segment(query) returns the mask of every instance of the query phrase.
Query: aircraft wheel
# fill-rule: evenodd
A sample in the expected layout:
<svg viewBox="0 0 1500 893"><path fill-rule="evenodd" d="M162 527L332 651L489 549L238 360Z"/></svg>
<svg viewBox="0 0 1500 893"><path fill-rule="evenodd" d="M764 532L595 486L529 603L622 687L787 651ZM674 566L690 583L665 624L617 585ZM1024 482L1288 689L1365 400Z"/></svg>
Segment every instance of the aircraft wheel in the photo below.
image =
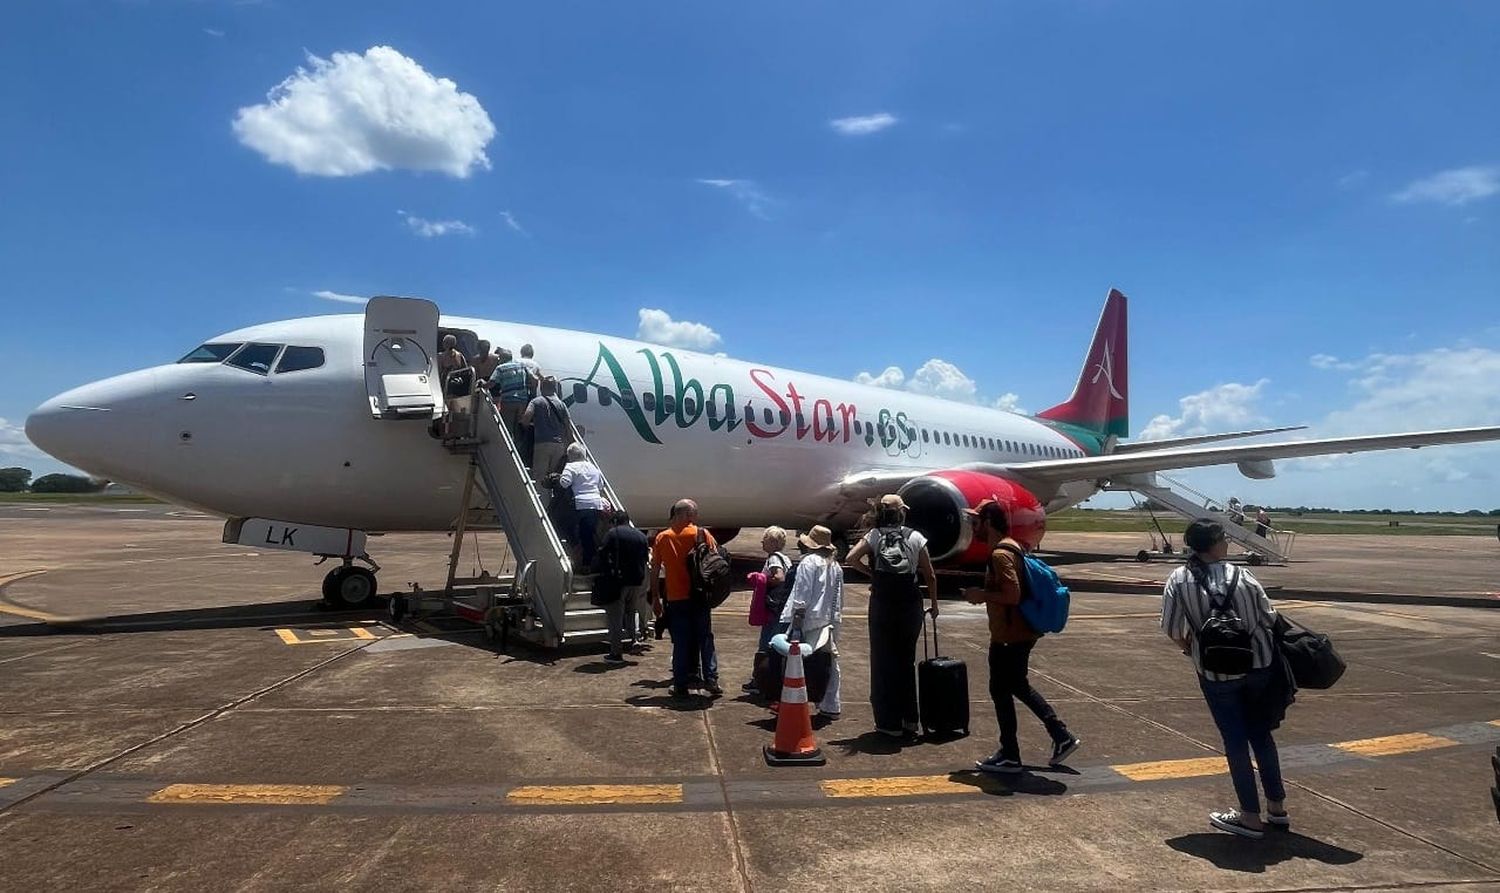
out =
<svg viewBox="0 0 1500 893"><path fill-rule="evenodd" d="M391 623L398 624L402 621L409 611L409 605L405 596L398 595L394 595L389 598L387 605L387 614Z"/></svg>
<svg viewBox="0 0 1500 893"><path fill-rule="evenodd" d="M325 578L323 586L324 597L334 608L349 610L365 607L375 598L377 591L376 577L372 571L362 567L349 566L334 569Z"/></svg>
<svg viewBox="0 0 1500 893"><path fill-rule="evenodd" d="M1259 566L1263 564L1264 560L1260 554L1256 553L1251 553L1248 559L1248 563L1253 566Z"/></svg>
<svg viewBox="0 0 1500 893"><path fill-rule="evenodd" d="M1146 550L1140 550L1136 556L1136 561L1144 563L1150 561L1150 553Z"/></svg>

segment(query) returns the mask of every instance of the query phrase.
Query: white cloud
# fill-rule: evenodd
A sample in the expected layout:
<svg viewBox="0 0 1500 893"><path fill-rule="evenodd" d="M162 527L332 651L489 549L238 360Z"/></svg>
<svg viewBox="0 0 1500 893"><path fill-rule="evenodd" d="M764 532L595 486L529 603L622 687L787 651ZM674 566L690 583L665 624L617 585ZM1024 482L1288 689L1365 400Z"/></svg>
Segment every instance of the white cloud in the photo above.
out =
<svg viewBox="0 0 1500 893"><path fill-rule="evenodd" d="M1391 197L1395 201L1404 203L1423 202L1433 202L1453 206L1460 206L1500 193L1500 166L1468 166L1439 172L1431 176L1414 181Z"/></svg>
<svg viewBox="0 0 1500 893"><path fill-rule="evenodd" d="M865 385L909 392L972 404L980 402L977 383L953 363L937 358L927 360L909 378L899 366L889 366L877 375L862 370L852 379L857 383ZM1025 412L1019 405L1019 396L1008 393L992 401L991 406L1015 412Z"/></svg>
<svg viewBox="0 0 1500 893"><path fill-rule="evenodd" d="M995 408L1010 412L1024 414L1028 412L1020 403L1020 398L1016 393L1007 392L1000 397L995 399L991 405Z"/></svg>
<svg viewBox="0 0 1500 893"><path fill-rule="evenodd" d="M423 238L432 238L450 235L465 235L472 236L477 234L477 229L462 221L456 220L430 220L413 215L403 211L398 211L412 231Z"/></svg>
<svg viewBox="0 0 1500 893"><path fill-rule="evenodd" d="M201 29L207 35L217 38L223 38L226 34L225 30L205 27Z"/></svg>
<svg viewBox="0 0 1500 893"><path fill-rule="evenodd" d="M517 233L522 235L529 236L529 232L523 227L509 210L503 210L498 213L508 228Z"/></svg>
<svg viewBox="0 0 1500 893"><path fill-rule="evenodd" d="M1309 364L1313 367L1320 370L1350 370L1356 368L1356 364L1346 362L1333 355L1320 353L1312 355L1309 359Z"/></svg>
<svg viewBox="0 0 1500 893"><path fill-rule="evenodd" d="M9 465L15 462L43 460L47 458L43 452L29 441L25 434L23 425L9 422L6 418L0 417L0 465Z"/></svg>
<svg viewBox="0 0 1500 893"><path fill-rule="evenodd" d="M1151 419L1139 435L1139 440L1154 440L1211 433L1265 421L1257 405L1269 380L1262 379L1253 384L1227 383L1179 399L1180 415L1175 417L1165 414L1158 415Z"/></svg>
<svg viewBox="0 0 1500 893"><path fill-rule="evenodd" d="M669 314L659 309L641 308L638 313L639 321L636 337L640 340L663 345L701 351L710 351L722 342L721 336L709 327L701 323L673 320Z"/></svg>
<svg viewBox="0 0 1500 893"><path fill-rule="evenodd" d="M906 384L907 389L919 394L963 402L975 402L977 391L976 381L966 375L956 366L944 360L933 358L919 367Z"/></svg>
<svg viewBox="0 0 1500 893"><path fill-rule="evenodd" d="M895 116L887 112L879 112L872 115L837 118L829 121L829 125L840 134L848 136L859 136L872 134L888 128L898 123L899 119Z"/></svg>
<svg viewBox="0 0 1500 893"><path fill-rule="evenodd" d="M890 366L878 375L873 375L862 371L855 376L854 380L860 384L891 389L901 389L905 382L905 374L898 366Z"/></svg>
<svg viewBox="0 0 1500 893"><path fill-rule="evenodd" d="M363 53L340 52L327 59L308 54L308 68L301 67L269 92L265 103L240 108L232 125L238 139L273 163L288 165L302 175L349 176L390 169L434 171L461 178L491 166L484 148L496 134L495 126L475 96L460 92L452 80L432 76L414 60L387 46L376 46Z"/></svg>
<svg viewBox="0 0 1500 893"><path fill-rule="evenodd" d="M1273 505L1436 510L1500 509L1500 442L1325 456L1276 461L1279 476L1269 481L1248 482L1231 466L1168 473L1221 500L1233 493L1249 503L1267 502ZM1350 398L1318 420L1301 437L1329 437L1491 425L1500 420L1500 350L1470 345L1400 354L1374 354L1356 360L1340 360L1328 370L1344 374ZM1274 419L1274 423L1296 423L1307 419Z"/></svg>
<svg viewBox="0 0 1500 893"><path fill-rule="evenodd" d="M314 296L326 300L351 304L364 305L368 302L368 298L364 297L340 293L329 290L317 290L310 293Z"/></svg>
<svg viewBox="0 0 1500 893"><path fill-rule="evenodd" d="M746 179L732 179L700 178L695 181L700 184L725 191L743 206L752 215L761 219L769 219L767 211L772 202L771 198L759 188L754 181Z"/></svg>

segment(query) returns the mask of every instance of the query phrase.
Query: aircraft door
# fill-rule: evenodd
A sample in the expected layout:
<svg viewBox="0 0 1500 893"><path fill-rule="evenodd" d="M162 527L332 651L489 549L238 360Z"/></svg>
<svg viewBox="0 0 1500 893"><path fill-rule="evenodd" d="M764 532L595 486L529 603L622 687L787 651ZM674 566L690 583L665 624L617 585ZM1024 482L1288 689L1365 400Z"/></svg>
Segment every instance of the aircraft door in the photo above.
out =
<svg viewBox="0 0 1500 893"><path fill-rule="evenodd" d="M431 419L441 416L444 405L436 368L436 352L439 312L437 305L428 300L396 297L374 297L366 304L363 351L365 381L372 414L376 419Z"/></svg>

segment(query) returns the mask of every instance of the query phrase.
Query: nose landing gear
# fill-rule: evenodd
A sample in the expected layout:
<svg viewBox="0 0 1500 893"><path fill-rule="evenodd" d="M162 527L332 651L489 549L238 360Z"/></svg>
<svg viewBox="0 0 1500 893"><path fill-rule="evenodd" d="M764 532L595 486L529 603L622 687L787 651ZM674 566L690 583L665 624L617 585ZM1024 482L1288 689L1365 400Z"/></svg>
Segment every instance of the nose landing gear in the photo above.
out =
<svg viewBox="0 0 1500 893"><path fill-rule="evenodd" d="M369 607L374 603L378 595L377 572L380 568L366 555L361 555L358 559L370 565L368 568L354 565L352 558L343 558L343 564L330 571L323 580L321 590L324 602L330 607L340 610L357 610ZM324 560L332 556L323 556Z"/></svg>

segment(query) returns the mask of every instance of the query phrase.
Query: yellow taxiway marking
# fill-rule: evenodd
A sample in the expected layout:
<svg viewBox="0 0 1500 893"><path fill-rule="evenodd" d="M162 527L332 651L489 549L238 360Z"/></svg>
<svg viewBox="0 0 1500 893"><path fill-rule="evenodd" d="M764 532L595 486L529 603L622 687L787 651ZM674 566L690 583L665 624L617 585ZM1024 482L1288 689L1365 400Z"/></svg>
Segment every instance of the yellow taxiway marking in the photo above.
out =
<svg viewBox="0 0 1500 893"><path fill-rule="evenodd" d="M53 614L17 604L7 599L0 598L0 613L40 622L61 624L70 622L74 619ZM0 587L46 573L47 569L32 570L4 575L0 575Z"/></svg>
<svg viewBox="0 0 1500 893"><path fill-rule="evenodd" d="M1417 732L1334 743L1330 746L1346 752L1366 756L1386 756L1456 746L1456 741L1422 732Z"/></svg>
<svg viewBox="0 0 1500 893"><path fill-rule="evenodd" d="M172 784L158 790L147 798L147 802L158 803L264 804L273 805L325 805L347 790L344 786L330 785L228 784Z"/></svg>
<svg viewBox="0 0 1500 893"><path fill-rule="evenodd" d="M277 628L276 633L285 644L292 645L299 644L300 640L290 629L282 628Z"/></svg>
<svg viewBox="0 0 1500 893"><path fill-rule="evenodd" d="M683 788L681 784L649 784L627 785L585 784L581 785L533 785L518 787L508 792L507 799L511 804L540 806L555 805L568 805L663 804L682 802Z"/></svg>
<svg viewBox="0 0 1500 893"><path fill-rule="evenodd" d="M15 778L0 777L0 788L8 786L19 780Z"/></svg>
<svg viewBox="0 0 1500 893"><path fill-rule="evenodd" d="M979 793L980 789L971 784L954 781L947 775L824 780L820 784L825 796L832 798L860 798L920 796L940 794L970 794Z"/></svg>
<svg viewBox="0 0 1500 893"><path fill-rule="evenodd" d="M1133 781L1150 781L1218 775L1228 773L1227 763L1223 755L1213 757L1195 758L1114 765L1110 767L1119 774Z"/></svg>
<svg viewBox="0 0 1500 893"><path fill-rule="evenodd" d="M361 627L350 627L349 629L353 636L362 639L371 640L379 638L368 630Z"/></svg>
<svg viewBox="0 0 1500 893"><path fill-rule="evenodd" d="M349 626L351 627L321 628L277 628L275 632L284 644L291 645L342 643L358 640L372 640L383 638L363 627Z"/></svg>

